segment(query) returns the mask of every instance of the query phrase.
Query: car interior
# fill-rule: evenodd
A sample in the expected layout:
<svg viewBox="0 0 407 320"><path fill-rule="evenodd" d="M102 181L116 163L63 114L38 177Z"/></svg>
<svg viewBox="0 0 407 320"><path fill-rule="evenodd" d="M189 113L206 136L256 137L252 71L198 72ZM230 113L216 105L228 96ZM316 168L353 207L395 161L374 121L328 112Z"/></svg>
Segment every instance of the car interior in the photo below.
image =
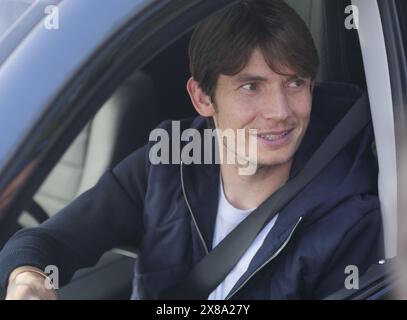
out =
<svg viewBox="0 0 407 320"><path fill-rule="evenodd" d="M35 209L31 204L20 216L19 223L22 228L35 226L56 213L83 192L93 186L106 169L112 167L135 150L147 143L150 131L162 121L168 119L180 119L196 115L185 89L186 82L189 77L188 62L188 43L191 33L189 32L156 56L140 70L132 74L103 105L99 111L76 138L50 173L34 196ZM299 13L311 30L321 59L321 67L317 82L342 82L354 84L366 90L366 84L362 58L357 31L343 28L344 13L343 8L351 2L347 0L336 1L322 0L286 0L290 5ZM128 299L131 293L134 261L137 257L137 251L133 248L125 247L115 249L105 254L95 267L81 270L76 273L71 283L59 290L59 299Z"/></svg>

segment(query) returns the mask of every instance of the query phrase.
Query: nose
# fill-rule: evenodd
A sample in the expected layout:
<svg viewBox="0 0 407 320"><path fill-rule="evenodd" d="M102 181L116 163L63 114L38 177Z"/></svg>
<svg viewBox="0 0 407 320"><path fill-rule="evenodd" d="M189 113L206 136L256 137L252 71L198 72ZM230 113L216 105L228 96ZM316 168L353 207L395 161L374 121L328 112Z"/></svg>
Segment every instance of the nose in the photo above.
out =
<svg viewBox="0 0 407 320"><path fill-rule="evenodd" d="M266 95L264 100L262 104L261 112L261 116L265 119L270 120L281 121L286 119L292 115L292 112L289 106L288 100L284 90L281 89L277 90L272 90Z"/></svg>

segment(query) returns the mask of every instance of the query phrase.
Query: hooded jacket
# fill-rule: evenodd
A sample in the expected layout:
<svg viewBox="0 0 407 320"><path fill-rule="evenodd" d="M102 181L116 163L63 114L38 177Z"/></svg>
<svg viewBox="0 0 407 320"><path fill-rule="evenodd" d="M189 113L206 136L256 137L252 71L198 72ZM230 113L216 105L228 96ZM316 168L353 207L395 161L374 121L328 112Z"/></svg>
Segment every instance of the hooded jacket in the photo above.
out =
<svg viewBox="0 0 407 320"><path fill-rule="evenodd" d="M105 251L120 245L135 245L138 249L138 256L136 260L132 299L160 299L186 275L190 269L208 253L212 244L219 194L219 164L150 164L149 153L154 143L150 142L104 174L94 187L80 196L64 209L38 227L19 231L11 238L0 253L0 284L6 288L9 273L18 266L30 265L43 269L48 265L58 265L61 285L68 282L77 269L94 265ZM370 124L364 131L340 152L321 173L279 212L279 217L245 272L228 295L226 299L320 299L344 287L347 266L357 266L361 275L372 264L380 259L383 253L380 208L377 192L377 162L372 152L373 133ZM290 177L294 177L338 121L362 93L352 85L318 85L315 90L310 124L294 159ZM181 121L181 130L192 128L201 131L207 127L207 121L201 117ZM171 122L161 123L160 127L171 133Z"/></svg>

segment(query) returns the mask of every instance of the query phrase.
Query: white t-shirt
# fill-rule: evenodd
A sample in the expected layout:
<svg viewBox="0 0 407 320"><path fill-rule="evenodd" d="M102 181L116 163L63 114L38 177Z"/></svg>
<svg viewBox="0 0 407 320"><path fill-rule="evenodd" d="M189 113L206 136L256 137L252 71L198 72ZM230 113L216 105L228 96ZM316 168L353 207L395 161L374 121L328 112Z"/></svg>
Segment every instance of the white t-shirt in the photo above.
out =
<svg viewBox="0 0 407 320"><path fill-rule="evenodd" d="M208 300L224 300L241 276L246 272L251 261L254 256L263 243L267 235L275 224L278 214L263 228L254 241L222 283L209 295ZM255 209L243 210L238 209L232 206L226 198L223 188L222 179L220 179L219 201L213 241L213 249L224 238Z"/></svg>

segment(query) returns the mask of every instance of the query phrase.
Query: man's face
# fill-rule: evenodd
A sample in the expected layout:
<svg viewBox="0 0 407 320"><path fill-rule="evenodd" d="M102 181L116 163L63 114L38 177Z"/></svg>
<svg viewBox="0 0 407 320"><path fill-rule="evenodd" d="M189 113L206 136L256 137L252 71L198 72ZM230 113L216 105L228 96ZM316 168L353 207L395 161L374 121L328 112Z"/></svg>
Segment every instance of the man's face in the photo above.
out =
<svg viewBox="0 0 407 320"><path fill-rule="evenodd" d="M282 165L288 162L292 159L302 140L309 122L312 100L311 83L310 79L303 79L295 75L291 69L281 70L290 76L277 74L270 69L259 49L255 49L245 68L240 72L233 76L219 75L214 99L216 106L214 117L217 128L222 130L229 129L244 129L246 137L246 149L248 151L249 129L258 129L255 138L257 142L257 167Z"/></svg>

